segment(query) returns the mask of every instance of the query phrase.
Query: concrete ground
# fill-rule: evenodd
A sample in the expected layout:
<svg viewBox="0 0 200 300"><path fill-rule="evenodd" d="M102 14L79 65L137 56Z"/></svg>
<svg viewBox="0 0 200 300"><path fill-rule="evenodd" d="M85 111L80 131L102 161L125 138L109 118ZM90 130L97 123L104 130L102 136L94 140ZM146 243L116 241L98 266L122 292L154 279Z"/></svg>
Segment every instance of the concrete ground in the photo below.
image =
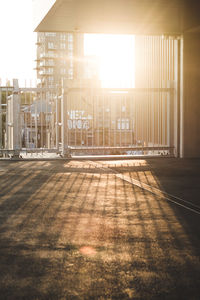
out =
<svg viewBox="0 0 200 300"><path fill-rule="evenodd" d="M175 299L200 300L200 159L188 159L158 158L160 159L93 161L86 160L0 161L0 299L101 299Z"/></svg>

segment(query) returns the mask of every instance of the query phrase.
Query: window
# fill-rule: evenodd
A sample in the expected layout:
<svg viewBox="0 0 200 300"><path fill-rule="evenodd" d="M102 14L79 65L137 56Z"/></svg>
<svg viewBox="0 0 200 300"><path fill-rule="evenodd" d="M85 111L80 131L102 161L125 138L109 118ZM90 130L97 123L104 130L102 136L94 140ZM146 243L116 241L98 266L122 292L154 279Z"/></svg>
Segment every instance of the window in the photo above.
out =
<svg viewBox="0 0 200 300"><path fill-rule="evenodd" d="M68 62L64 59L62 59L61 62L62 65L66 65L67 63Z"/></svg>
<svg viewBox="0 0 200 300"><path fill-rule="evenodd" d="M48 68L47 71L50 75L51 74L53 73L53 68Z"/></svg>
<svg viewBox="0 0 200 300"><path fill-rule="evenodd" d="M60 46L61 49L66 49L66 44L65 43L61 43Z"/></svg>
<svg viewBox="0 0 200 300"><path fill-rule="evenodd" d="M68 42L73 42L73 35L72 34L68 34Z"/></svg>
<svg viewBox="0 0 200 300"><path fill-rule="evenodd" d="M65 33L61 33L60 36L61 41L62 40L66 40L66 34Z"/></svg>
<svg viewBox="0 0 200 300"><path fill-rule="evenodd" d="M49 59L48 62L49 67L50 66L54 66L54 60L53 59Z"/></svg>
<svg viewBox="0 0 200 300"><path fill-rule="evenodd" d="M48 51L47 54L47 56L51 58L51 57L54 58L58 56L54 51ZM44 56L46 56L45 54Z"/></svg>
<svg viewBox="0 0 200 300"><path fill-rule="evenodd" d="M73 43L69 43L68 45L68 49L71 50L73 50Z"/></svg>
<svg viewBox="0 0 200 300"><path fill-rule="evenodd" d="M117 129L120 130L129 130L129 119L118 119L117 125Z"/></svg>
<svg viewBox="0 0 200 300"><path fill-rule="evenodd" d="M61 74L66 74L66 69L65 68L61 68Z"/></svg>
<svg viewBox="0 0 200 300"><path fill-rule="evenodd" d="M126 106L122 106L122 112L125 112L126 110Z"/></svg>
<svg viewBox="0 0 200 300"><path fill-rule="evenodd" d="M48 48L51 49L55 49L54 44L53 42L48 42Z"/></svg>
<svg viewBox="0 0 200 300"><path fill-rule="evenodd" d="M73 79L73 71L74 70L70 69L68 71L68 77L69 79Z"/></svg>
<svg viewBox="0 0 200 300"><path fill-rule="evenodd" d="M51 32L47 32L46 31L45 36L48 36L51 37L49 36L54 37L56 36L56 33Z"/></svg>
<svg viewBox="0 0 200 300"><path fill-rule="evenodd" d="M52 83L54 81L54 77L53 76L49 76L48 80L50 80L48 81Z"/></svg>

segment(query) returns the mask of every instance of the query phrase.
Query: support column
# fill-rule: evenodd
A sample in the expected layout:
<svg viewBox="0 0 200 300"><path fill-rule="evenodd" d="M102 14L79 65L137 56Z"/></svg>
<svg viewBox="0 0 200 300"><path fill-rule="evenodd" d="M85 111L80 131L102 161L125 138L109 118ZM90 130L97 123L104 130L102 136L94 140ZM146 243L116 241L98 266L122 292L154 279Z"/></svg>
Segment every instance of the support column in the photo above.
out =
<svg viewBox="0 0 200 300"><path fill-rule="evenodd" d="M181 104L181 157L200 157L200 135L199 131L200 125L200 118L199 114L200 110L200 56L200 33L194 33L186 33L183 35L182 48L182 52L183 56L182 61L182 72L183 76L182 81L182 87L183 91Z"/></svg>

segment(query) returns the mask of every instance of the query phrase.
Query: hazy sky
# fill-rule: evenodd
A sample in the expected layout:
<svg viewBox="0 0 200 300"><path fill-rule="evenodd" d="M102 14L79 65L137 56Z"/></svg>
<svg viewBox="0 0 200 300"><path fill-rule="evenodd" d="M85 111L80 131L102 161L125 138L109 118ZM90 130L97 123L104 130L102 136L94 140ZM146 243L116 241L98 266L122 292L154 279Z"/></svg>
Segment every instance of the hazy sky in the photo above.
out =
<svg viewBox="0 0 200 300"><path fill-rule="evenodd" d="M0 0L0 77L3 81L7 78L9 79L18 78L22 80L27 79L36 78L36 72L32 70L35 66L34 60L36 57L36 46L35 48L36 33L33 33L32 16L32 0Z"/></svg>

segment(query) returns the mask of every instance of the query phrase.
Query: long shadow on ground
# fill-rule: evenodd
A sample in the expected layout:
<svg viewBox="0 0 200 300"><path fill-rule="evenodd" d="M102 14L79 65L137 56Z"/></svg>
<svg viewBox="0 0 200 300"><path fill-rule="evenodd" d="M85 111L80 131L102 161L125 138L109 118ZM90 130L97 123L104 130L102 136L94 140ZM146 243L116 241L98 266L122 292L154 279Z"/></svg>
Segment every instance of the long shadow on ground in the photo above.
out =
<svg viewBox="0 0 200 300"><path fill-rule="evenodd" d="M199 299L200 272L198 230L194 230L198 220L169 203L150 193L118 178L110 170L98 169L86 162L75 162L22 162L5 164L0 164L0 182L1 186L0 197L0 294L2 299L132 299ZM144 167L136 169L127 164L120 168L115 165L115 170L144 179L149 169L154 177L154 181L159 178L159 186L169 191L165 179L162 183L162 175L156 175L157 170L151 161ZM150 174L147 178L152 184Z"/></svg>

